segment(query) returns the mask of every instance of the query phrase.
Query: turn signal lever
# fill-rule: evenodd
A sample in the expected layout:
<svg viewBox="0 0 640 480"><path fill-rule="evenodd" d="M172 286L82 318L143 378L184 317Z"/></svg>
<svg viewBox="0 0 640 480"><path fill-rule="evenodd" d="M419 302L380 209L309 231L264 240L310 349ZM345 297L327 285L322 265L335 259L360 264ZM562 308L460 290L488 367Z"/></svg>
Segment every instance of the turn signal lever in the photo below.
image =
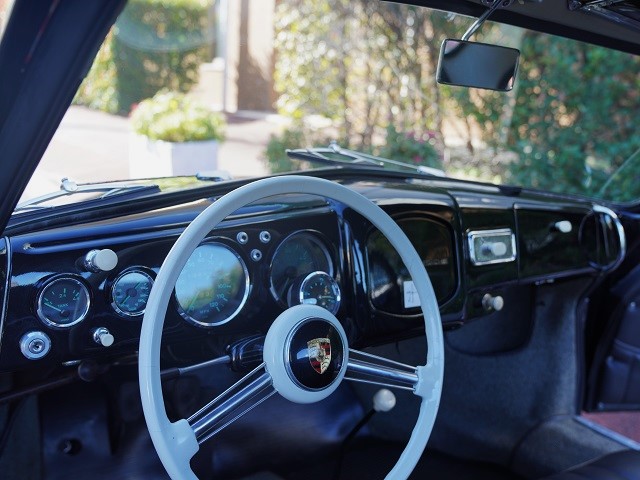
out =
<svg viewBox="0 0 640 480"><path fill-rule="evenodd" d="M265 335L255 335L241 340L228 346L226 352L230 358L230 368L234 371L247 372L252 370L262 363L263 359L263 347L265 339Z"/></svg>

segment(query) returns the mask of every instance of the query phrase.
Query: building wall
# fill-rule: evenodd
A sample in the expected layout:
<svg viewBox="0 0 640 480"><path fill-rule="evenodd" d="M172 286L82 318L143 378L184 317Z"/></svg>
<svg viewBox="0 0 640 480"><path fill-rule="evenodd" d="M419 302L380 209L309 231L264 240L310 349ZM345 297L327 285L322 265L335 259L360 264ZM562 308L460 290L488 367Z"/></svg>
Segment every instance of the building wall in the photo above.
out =
<svg viewBox="0 0 640 480"><path fill-rule="evenodd" d="M228 35L228 41L234 40L238 43L230 44L229 70L236 70L231 72L235 81L235 88L229 88L228 94L235 96L238 110L273 111L275 98L273 83L275 0L241 0L232 2L235 18L228 24L238 33Z"/></svg>

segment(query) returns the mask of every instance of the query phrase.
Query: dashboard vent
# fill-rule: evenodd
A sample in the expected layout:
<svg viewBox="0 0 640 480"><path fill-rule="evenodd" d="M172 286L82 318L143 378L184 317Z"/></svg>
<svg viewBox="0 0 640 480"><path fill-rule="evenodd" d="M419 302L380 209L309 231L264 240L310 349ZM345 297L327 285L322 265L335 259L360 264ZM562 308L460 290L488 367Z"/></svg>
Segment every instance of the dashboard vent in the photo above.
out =
<svg viewBox="0 0 640 480"><path fill-rule="evenodd" d="M608 208L597 205L595 205L592 210L584 219L580 227L579 237L580 242L591 265L595 268L602 270L610 270L618 266L625 256L626 250L626 239L624 229L617 215L613 211Z"/></svg>

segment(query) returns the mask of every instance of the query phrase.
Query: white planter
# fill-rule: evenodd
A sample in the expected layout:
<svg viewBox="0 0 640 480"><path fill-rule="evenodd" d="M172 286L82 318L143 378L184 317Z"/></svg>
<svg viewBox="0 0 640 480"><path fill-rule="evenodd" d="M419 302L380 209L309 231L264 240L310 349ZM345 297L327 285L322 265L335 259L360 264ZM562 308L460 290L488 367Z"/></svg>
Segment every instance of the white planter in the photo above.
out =
<svg viewBox="0 0 640 480"><path fill-rule="evenodd" d="M188 175L195 175L196 173L217 170L217 161L218 141L213 140L207 141L177 143L154 140L142 135L132 134L130 138L129 155L129 168L130 178L143 178Z"/></svg>

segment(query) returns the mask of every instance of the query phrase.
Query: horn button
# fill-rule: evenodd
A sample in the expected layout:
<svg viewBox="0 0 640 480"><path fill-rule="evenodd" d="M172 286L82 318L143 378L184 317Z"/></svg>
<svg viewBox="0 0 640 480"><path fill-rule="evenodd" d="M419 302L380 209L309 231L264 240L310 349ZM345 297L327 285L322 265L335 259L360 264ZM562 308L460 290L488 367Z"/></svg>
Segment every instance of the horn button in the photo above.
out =
<svg viewBox="0 0 640 480"><path fill-rule="evenodd" d="M289 377L302 388L313 390L320 390L326 388L334 382L342 369L344 358L344 343L339 333L331 323L323 319L313 318L298 324L291 332L285 344L285 354L288 361L286 365Z"/></svg>
<svg viewBox="0 0 640 480"><path fill-rule="evenodd" d="M348 341L343 327L334 315L327 310L317 305L301 304L287 309L276 318L270 327L265 338L263 353L265 368L272 380L272 385L279 394L290 401L298 403L314 403L324 399L337 389L345 375L349 358Z"/></svg>

